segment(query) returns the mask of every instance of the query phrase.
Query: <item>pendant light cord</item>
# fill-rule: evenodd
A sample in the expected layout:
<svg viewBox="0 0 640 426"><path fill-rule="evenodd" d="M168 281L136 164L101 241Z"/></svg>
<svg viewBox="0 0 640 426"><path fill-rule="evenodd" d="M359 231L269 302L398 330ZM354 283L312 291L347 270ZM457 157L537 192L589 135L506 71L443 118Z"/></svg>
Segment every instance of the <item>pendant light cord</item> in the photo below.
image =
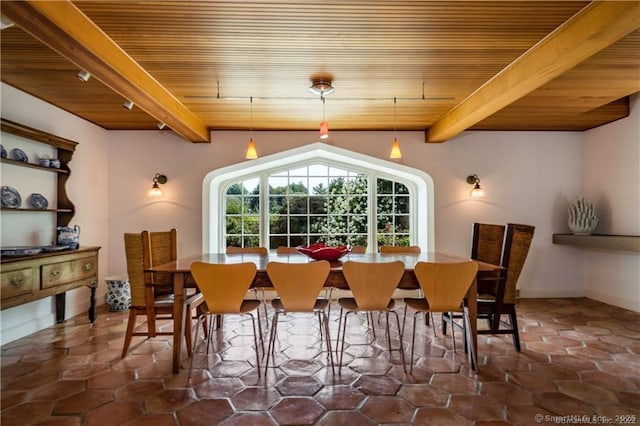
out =
<svg viewBox="0 0 640 426"><path fill-rule="evenodd" d="M394 137L398 136L397 135L397 114L396 101L396 97L394 97Z"/></svg>
<svg viewBox="0 0 640 426"><path fill-rule="evenodd" d="M253 102L253 98L251 95L250 100L250 136L251 140L253 136L253 110L252 106Z"/></svg>

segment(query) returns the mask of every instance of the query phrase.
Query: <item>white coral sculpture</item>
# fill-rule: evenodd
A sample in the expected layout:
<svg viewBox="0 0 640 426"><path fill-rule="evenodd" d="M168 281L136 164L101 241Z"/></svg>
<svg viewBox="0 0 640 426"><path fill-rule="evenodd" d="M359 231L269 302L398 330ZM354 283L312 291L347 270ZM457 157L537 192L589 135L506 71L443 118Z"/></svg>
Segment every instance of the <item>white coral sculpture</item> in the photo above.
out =
<svg viewBox="0 0 640 426"><path fill-rule="evenodd" d="M575 235L590 235L595 229L599 221L599 218L594 206L586 199L582 197L578 197L575 202L570 208L568 212L568 226Z"/></svg>

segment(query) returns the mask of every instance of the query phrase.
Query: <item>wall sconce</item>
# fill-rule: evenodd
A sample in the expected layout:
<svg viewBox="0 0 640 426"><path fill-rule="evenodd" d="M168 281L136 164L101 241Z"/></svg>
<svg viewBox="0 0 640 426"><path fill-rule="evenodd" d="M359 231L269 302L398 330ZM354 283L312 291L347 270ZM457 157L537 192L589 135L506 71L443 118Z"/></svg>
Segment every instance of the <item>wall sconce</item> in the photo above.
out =
<svg viewBox="0 0 640 426"><path fill-rule="evenodd" d="M153 178L153 185L149 190L147 194L148 197L157 198L163 197L164 194L162 190L159 186L159 184L165 184L168 180L166 176L158 173L157 172Z"/></svg>
<svg viewBox="0 0 640 426"><path fill-rule="evenodd" d="M80 70L76 75L76 77L84 82L86 82L91 78L91 74L88 72L84 70Z"/></svg>
<svg viewBox="0 0 640 426"><path fill-rule="evenodd" d="M155 126L159 129L157 130L163 130L166 126L166 124L162 122L160 122Z"/></svg>
<svg viewBox="0 0 640 426"><path fill-rule="evenodd" d="M482 198L486 195L485 194L484 190L480 187L480 179L477 174L473 174L475 175L469 175L466 179L467 183L471 185L474 185L473 189L470 192L470 196L473 198Z"/></svg>
<svg viewBox="0 0 640 426"><path fill-rule="evenodd" d="M129 110L132 110L133 106L134 108L134 103L131 101L130 100L126 100L123 104L123 107Z"/></svg>

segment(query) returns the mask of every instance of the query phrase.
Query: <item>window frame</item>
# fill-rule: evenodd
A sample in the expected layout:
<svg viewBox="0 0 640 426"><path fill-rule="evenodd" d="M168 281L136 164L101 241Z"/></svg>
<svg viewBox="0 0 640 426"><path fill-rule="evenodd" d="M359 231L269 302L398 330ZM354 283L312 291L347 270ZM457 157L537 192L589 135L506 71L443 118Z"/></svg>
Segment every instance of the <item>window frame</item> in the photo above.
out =
<svg viewBox="0 0 640 426"><path fill-rule="evenodd" d="M411 218L412 244L421 246L424 251L435 251L434 226L433 179L421 170L318 142L315 143L214 170L207 174L203 181L203 252L224 253L226 247L224 235L225 218L224 201L227 186L232 183L251 178L260 177L263 188L270 174L297 167L318 163L363 173L373 177L400 182L407 186L411 194L410 208L413 213ZM260 196L261 209L267 208L268 194L262 189ZM261 241L266 241L265 216L261 214ZM368 238L376 246L378 242L375 238L376 226L371 226ZM375 211L375 197L369 197L370 211ZM374 185L374 180L370 179L369 186ZM373 250L372 243L368 249Z"/></svg>

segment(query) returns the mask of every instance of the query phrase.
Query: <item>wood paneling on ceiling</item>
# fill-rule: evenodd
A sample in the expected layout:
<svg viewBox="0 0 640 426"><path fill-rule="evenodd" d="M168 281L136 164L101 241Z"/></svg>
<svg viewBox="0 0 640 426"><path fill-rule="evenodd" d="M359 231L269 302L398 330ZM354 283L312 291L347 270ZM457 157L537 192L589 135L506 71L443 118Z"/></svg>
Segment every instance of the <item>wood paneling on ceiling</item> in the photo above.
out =
<svg viewBox="0 0 640 426"><path fill-rule="evenodd" d="M320 4L314 1L257 1L249 3L238 0L202 2L182 1L156 1L1 2L1 12L19 24L2 31L0 56L2 81L108 129L154 129L159 120L165 122L187 140L206 141L207 129L248 129L250 101L253 96L253 128L257 130L316 130L323 116L322 99L308 92L312 77L330 76L337 91L326 98L324 113L331 130L394 130L393 98L397 98L397 130L425 130L441 126L447 129L445 140L465 129L526 130L586 130L628 115L628 97L640 91L640 1L607 2L604 6L583 1L391 1L350 1ZM565 43L576 43L556 60L570 62L566 55L580 55L578 63L531 90L514 92L506 105L489 108L502 89L494 89L487 101L476 101L463 116L452 115L472 93L508 72L510 65L555 30L597 6L601 10L590 17L605 28L586 42L606 39L605 46L593 52L581 48L577 40L585 28L576 28ZM547 72L532 65L506 79ZM83 84L74 76L81 67L97 76ZM121 106L127 97L137 104L130 112ZM473 123L459 124L473 116ZM120 48L122 56L111 53Z"/></svg>

